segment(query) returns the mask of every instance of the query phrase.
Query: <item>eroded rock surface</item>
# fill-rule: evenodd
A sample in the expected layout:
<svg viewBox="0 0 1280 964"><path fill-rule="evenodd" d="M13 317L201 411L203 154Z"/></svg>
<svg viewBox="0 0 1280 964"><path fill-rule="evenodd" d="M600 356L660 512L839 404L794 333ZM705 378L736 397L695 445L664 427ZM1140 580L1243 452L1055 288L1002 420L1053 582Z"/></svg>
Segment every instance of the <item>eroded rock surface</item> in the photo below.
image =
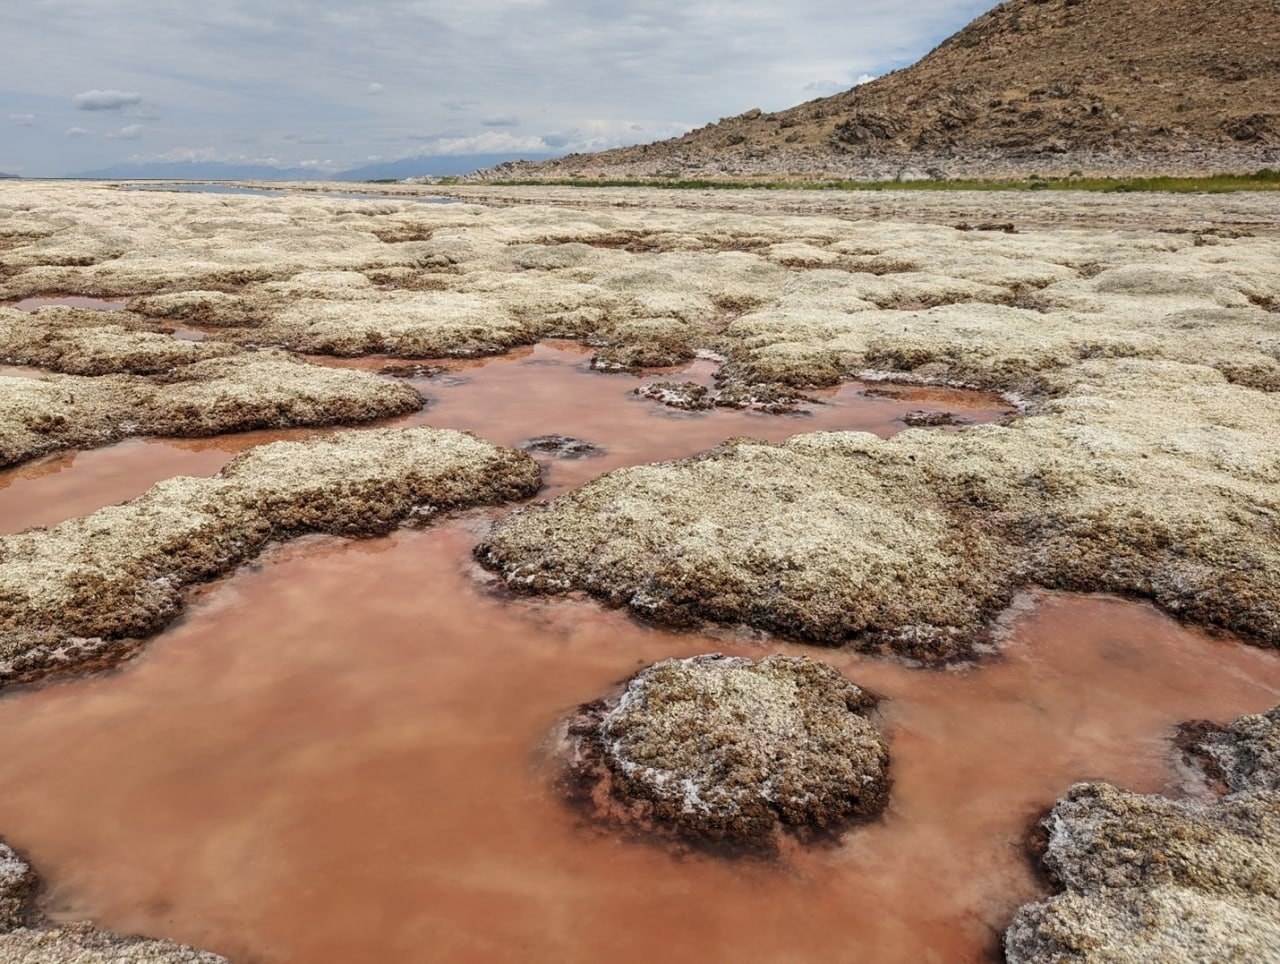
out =
<svg viewBox="0 0 1280 964"><path fill-rule="evenodd" d="M227 964L226 959L213 953L200 951L169 941L123 936L101 930L88 923L60 924L44 919L33 903L38 880L32 868L8 846L0 841L0 964L153 964Z"/></svg>
<svg viewBox="0 0 1280 964"><path fill-rule="evenodd" d="M259 553L269 543L315 532L354 537L384 534L404 522L423 524L441 511L526 497L540 487L539 469L529 456L456 431L426 429L347 431L299 442L281 442L249 449L213 478L173 478L160 483L138 499L54 526L0 538L0 685L30 681L53 674L108 665L129 655L143 638L160 630L182 610L182 589L228 571Z"/></svg>
<svg viewBox="0 0 1280 964"><path fill-rule="evenodd" d="M1213 770L1233 792L1211 803L1135 794L1103 784L1078 784L1056 806L1045 821L1049 839L1042 864L1064 893L1021 909L1004 937L1010 964L1074 961L1154 962L1269 961L1280 959L1280 790L1280 756L1276 754L1279 708L1265 715L1244 717L1226 727L1204 729L1192 739L1190 750L1213 762Z"/></svg>
<svg viewBox="0 0 1280 964"><path fill-rule="evenodd" d="M886 745L868 715L876 700L824 664L801 658L771 656L756 662L742 658L713 655L664 661L639 672L616 697L583 706L568 725L567 752L572 790L597 818L645 832L674 835L685 839L773 849L782 833L807 838L839 831L850 821L879 813L887 801L889 756Z"/></svg>

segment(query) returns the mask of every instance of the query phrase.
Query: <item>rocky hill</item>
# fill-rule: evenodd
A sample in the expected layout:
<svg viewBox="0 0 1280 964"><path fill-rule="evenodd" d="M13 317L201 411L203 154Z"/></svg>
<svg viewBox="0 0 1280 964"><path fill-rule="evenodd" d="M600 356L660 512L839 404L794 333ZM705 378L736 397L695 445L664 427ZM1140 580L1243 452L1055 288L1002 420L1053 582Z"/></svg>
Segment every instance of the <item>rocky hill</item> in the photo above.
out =
<svg viewBox="0 0 1280 964"><path fill-rule="evenodd" d="M978 18L912 66L839 94L775 113L752 110L667 141L543 163L504 165L487 173L488 177L557 177L816 175L873 179L902 177L1250 172L1280 162L1280 0L1010 0Z"/></svg>

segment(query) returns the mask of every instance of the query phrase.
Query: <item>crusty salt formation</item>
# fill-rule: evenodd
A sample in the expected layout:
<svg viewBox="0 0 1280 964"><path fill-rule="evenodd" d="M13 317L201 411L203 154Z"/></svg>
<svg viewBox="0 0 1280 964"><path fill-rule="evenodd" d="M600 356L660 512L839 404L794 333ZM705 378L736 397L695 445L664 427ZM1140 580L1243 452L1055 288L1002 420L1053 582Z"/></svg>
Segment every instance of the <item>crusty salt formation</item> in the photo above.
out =
<svg viewBox="0 0 1280 964"><path fill-rule="evenodd" d="M150 376L116 374L91 377L56 375L29 378L0 376L0 468L58 450L102 446L126 437L145 435L192 437L255 429L351 424L406 414L422 407L425 401L413 387L362 372L323 368L278 352L252 352L187 364Z"/></svg>
<svg viewBox="0 0 1280 964"><path fill-rule="evenodd" d="M772 849L781 833L806 838L841 830L849 821L878 814L887 801L889 757L885 742L868 716L876 700L824 664L804 658L773 656L760 660L711 655L660 662L635 675L618 696L582 707L568 725L571 785L597 817L633 828L703 842L718 842Z"/></svg>
<svg viewBox="0 0 1280 964"><path fill-rule="evenodd" d="M1207 724L1196 724L1186 728L1189 739L1182 744L1193 760L1201 765L1210 776L1221 780L1227 789L1233 792L1252 790L1280 790L1280 706L1266 713L1244 716L1224 727Z"/></svg>
<svg viewBox="0 0 1280 964"><path fill-rule="evenodd" d="M147 319L126 313L45 306L30 314L0 307L0 363L28 365L66 374L91 376L116 373L155 374L198 361L238 354L240 349L230 344L177 340Z"/></svg>
<svg viewBox="0 0 1280 964"><path fill-rule="evenodd" d="M384 534L405 521L423 524L442 511L532 496L541 483L534 459L459 431L421 429L348 431L297 442L279 442L248 450L211 478L173 478L160 483L139 498L55 526L0 538L0 685L30 681L53 674L108 665L129 655L143 638L159 631L182 610L182 589L228 571L259 553L267 544L315 532L354 537Z"/></svg>
<svg viewBox="0 0 1280 964"><path fill-rule="evenodd" d="M36 964L40 962L60 962L64 964L228 964L225 958L168 941L123 936L101 930L88 923L61 924L43 919L33 902L37 886L37 878L30 866L4 843L0 841L0 964Z"/></svg>
<svg viewBox="0 0 1280 964"><path fill-rule="evenodd" d="M1010 964L1045 964L1070 961L1150 962L1159 961L1273 961L1280 958L1280 824L1280 755L1276 754L1279 708L1263 716L1246 716L1226 727L1206 729L1188 749L1213 763L1213 769L1232 792L1216 802L1179 801L1127 792L1104 784L1081 784L1072 788L1045 820L1049 838L1042 864L1064 893L1022 908L1004 936Z"/></svg>
<svg viewBox="0 0 1280 964"><path fill-rule="evenodd" d="M1184 619L1231 630L1260 645L1280 646L1280 538L1280 459L1272 431L1280 416L1280 395L1233 385L1211 368L1166 362L1089 361L1041 378L1045 394L1016 423L948 434L912 429L885 441L862 433L809 433L779 446L738 439L701 458L616 471L545 505L529 506L505 520L477 548L478 558L515 589L548 592L580 589L662 622L714 621L747 624L821 644L883 648L923 661L948 660L970 653L1017 588L1024 585L1147 596Z"/></svg>
<svg viewBox="0 0 1280 964"><path fill-rule="evenodd" d="M962 192L683 192L449 187L443 191L504 204L412 205L402 200L351 202L312 197L232 198L19 182L0 186L0 298L64 292L131 297L129 317L206 326L210 340L343 355L450 356L488 354L554 336L586 341L600 370L669 363L710 351L723 358L713 402L777 412L807 389L857 377L974 385L1019 396L1022 418L945 437L912 430L886 442L846 434L802 437L779 449L737 442L700 461L620 472L503 524L480 555L514 588L587 591L659 620L741 622L815 642L888 649L925 662L963 657L984 640L992 616L1023 585L1148 597L1179 617L1273 646L1280 642L1280 504L1274 427L1280 420L1278 195L1154 196L1061 192L1001 193L997 220L990 195ZM0 429L0 458L14 459L131 432L156 432L150 401L87 419L76 410L107 389L60 381L3 387L0 413L27 411L15 429ZM266 362L231 413L182 386L166 431L222 431L259 422L285 372L318 387L328 375ZM317 406L315 421L373 417L376 404ZM251 363L235 355L174 369L225 373ZM701 405L686 387L659 386L658 400ZM1014 232L956 230L956 224L1014 224ZM130 399L153 383L129 381Z"/></svg>

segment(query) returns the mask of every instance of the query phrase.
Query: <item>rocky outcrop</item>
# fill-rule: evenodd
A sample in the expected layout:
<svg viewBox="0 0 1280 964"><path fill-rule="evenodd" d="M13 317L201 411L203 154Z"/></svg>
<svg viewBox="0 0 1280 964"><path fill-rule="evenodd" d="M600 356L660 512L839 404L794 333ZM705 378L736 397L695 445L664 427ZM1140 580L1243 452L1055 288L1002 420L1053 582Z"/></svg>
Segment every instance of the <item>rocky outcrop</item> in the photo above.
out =
<svg viewBox="0 0 1280 964"><path fill-rule="evenodd" d="M921 180L940 177L1195 174L1246 172L1280 164L1280 111L1280 59L1272 39L1280 34L1280 11L1271 0L1178 0L1160 5L1147 0L1011 0L980 16L914 65L836 95L771 114L753 109L667 141L538 163L510 164L481 173L480 178L502 179L825 176L870 180Z"/></svg>
<svg viewBox="0 0 1280 964"><path fill-rule="evenodd" d="M568 723L564 752L572 794L596 818L640 832L668 835L691 841L772 851L784 835L805 839L836 834L851 822L880 812L887 801L889 757L885 742L868 716L876 700L823 663L776 655L754 662L744 658L711 655L661 662L634 675L615 696L582 707Z"/></svg>

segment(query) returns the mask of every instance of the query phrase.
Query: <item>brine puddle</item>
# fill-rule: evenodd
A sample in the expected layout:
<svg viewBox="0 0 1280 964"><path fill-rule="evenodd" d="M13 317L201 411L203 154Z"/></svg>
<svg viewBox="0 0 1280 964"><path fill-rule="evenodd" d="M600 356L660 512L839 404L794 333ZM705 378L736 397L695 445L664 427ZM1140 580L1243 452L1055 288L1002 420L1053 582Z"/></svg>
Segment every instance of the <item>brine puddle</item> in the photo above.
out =
<svg viewBox="0 0 1280 964"><path fill-rule="evenodd" d="M51 884L44 903L60 919L89 917L113 929L173 937L245 960L344 964L351 961L969 961L987 957L1016 906L1041 892L1021 845L1030 822L1074 781L1094 777L1148 792L1172 780L1166 738L1176 721L1262 710L1280 700L1280 663L1267 653L1204 638L1137 604L1098 598L1048 597L1016 621L1003 659L981 668L932 673L841 653L804 649L881 694L893 759L894 792L884 821L852 831L839 848L797 853L782 865L723 861L618 839L582 824L554 793L539 748L560 715L654 659L713 651L761 655L800 647L654 631L584 601L508 601L480 589L467 557L485 517L478 516L354 545L317 538L276 551L267 565L242 571L203 593L185 620L119 672L0 699L0 828L36 861Z"/></svg>
<svg viewBox="0 0 1280 964"><path fill-rule="evenodd" d="M1002 658L966 670L930 671L730 632L707 635L660 632L583 600L508 599L471 563L470 549L501 509L361 543L314 537L285 546L196 594L184 619L116 672L4 695L0 710L0 833L32 859L48 883L43 905L54 917L180 940L249 962L454 961L972 961L991 957L1016 906L1044 892L1022 847L1030 823L1076 780L1103 779L1143 792L1178 781L1167 738L1174 723L1193 718L1226 720L1280 703L1280 661L1272 654L1206 638L1139 604L1104 598L1036 595L1012 621ZM776 864L676 853L587 827L555 792L542 748L559 717L655 659L716 651L750 655L807 652L881 695L895 784L885 819L849 832L840 846L799 852ZM448 374L419 382L435 403L400 424L456 425L507 445L554 431L603 445L603 456L549 463L549 494L619 466L695 453L733 434L777 439L818 428L860 428L891 435L906 411L937 409L986 422L1004 411L987 397L950 394L864 395L867 386L845 385L807 415L784 417L735 412L677 414L631 394L641 379L588 373L582 352L546 344L512 357L451 365ZM48 460L0 477L0 521L19 529L129 497L176 471L213 472L236 452L281 432L191 442L140 441ZM706 362L680 377L708 378Z"/></svg>
<svg viewBox="0 0 1280 964"><path fill-rule="evenodd" d="M901 418L914 411L949 412L968 422L991 422L1009 413L1010 408L988 394L948 389L852 383L812 394L825 401L804 414L772 415L724 409L696 413L680 412L634 394L636 388L659 379L709 381L717 365L702 359L675 371L640 376L595 373L588 368L590 353L576 343L544 343L494 358L432 363L447 368L443 374L411 381L431 401L424 410L386 424L397 426L423 425L468 430L501 445L517 445L539 436L558 433L595 444L602 454L574 460L538 456L544 467L545 498L573 488L617 467L696 455L731 437L746 435L778 442L801 432L824 430L864 430L886 437L906 427ZM317 433L313 428L235 434L204 439L135 439L97 450L56 454L0 474L0 533L48 525L135 497L160 480L177 475L212 475L244 449L273 440L300 438ZM377 370L389 364L407 364L397 359L313 359L317 362Z"/></svg>

